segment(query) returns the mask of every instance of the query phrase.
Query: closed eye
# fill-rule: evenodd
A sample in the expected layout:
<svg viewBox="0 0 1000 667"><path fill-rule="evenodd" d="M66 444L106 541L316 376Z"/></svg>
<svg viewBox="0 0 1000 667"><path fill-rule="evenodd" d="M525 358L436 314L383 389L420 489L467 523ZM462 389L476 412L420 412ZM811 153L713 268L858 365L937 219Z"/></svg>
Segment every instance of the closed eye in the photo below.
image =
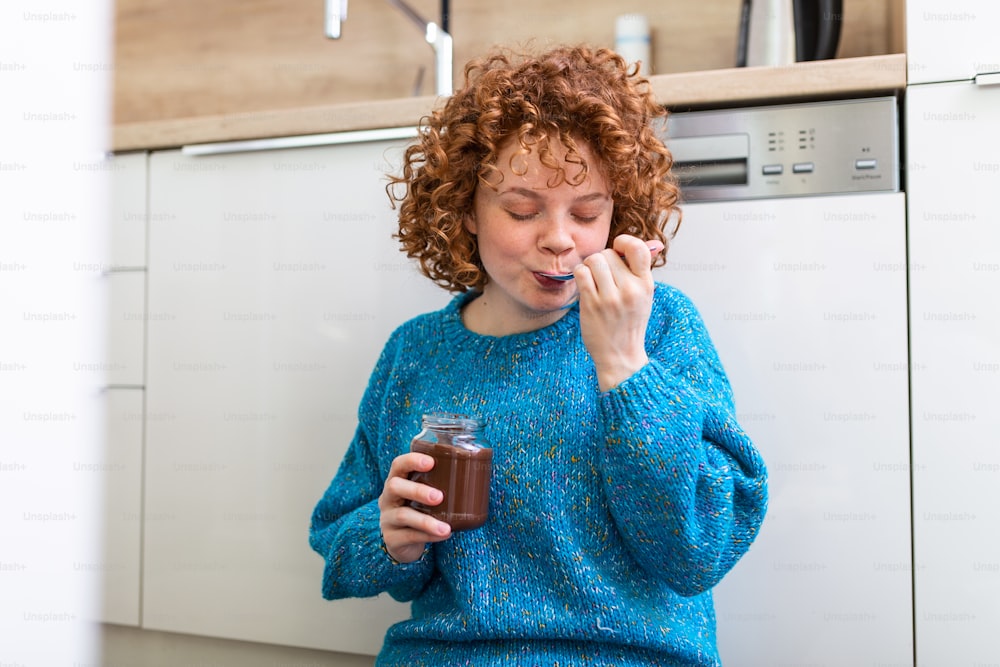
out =
<svg viewBox="0 0 1000 667"><path fill-rule="evenodd" d="M598 220L604 212L604 209L595 211L593 209L589 210L571 212L571 215L577 220L584 223L589 223Z"/></svg>
<svg viewBox="0 0 1000 667"><path fill-rule="evenodd" d="M507 213L513 220L520 221L526 221L532 219L538 214L534 212L526 213L520 213L508 210L507 209Z"/></svg>

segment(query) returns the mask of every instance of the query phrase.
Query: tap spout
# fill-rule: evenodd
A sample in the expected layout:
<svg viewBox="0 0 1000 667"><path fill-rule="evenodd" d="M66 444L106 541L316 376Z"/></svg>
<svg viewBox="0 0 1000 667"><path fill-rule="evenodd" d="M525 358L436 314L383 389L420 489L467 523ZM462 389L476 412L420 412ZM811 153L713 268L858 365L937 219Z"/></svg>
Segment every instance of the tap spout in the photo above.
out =
<svg viewBox="0 0 1000 667"><path fill-rule="evenodd" d="M332 39L338 39L341 37L343 21L347 19L348 0L325 0L325 32L326 36Z"/></svg>
<svg viewBox="0 0 1000 667"><path fill-rule="evenodd" d="M435 55L436 94L440 96L450 96L453 92L453 41L451 35L441 26L434 22L428 21L422 17L408 4L403 0L388 0L401 11L418 27L425 32L425 41L433 48Z"/></svg>

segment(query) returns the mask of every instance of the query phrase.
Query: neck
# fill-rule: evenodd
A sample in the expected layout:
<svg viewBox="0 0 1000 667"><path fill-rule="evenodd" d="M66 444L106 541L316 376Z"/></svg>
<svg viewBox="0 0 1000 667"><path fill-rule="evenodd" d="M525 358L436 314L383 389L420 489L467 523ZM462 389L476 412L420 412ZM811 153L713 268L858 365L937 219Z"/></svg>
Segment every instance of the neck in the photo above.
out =
<svg viewBox="0 0 1000 667"><path fill-rule="evenodd" d="M465 327L474 333L499 337L538 330L553 324L564 316L568 310L562 309L550 312L529 310L514 304L504 302L491 294L487 288L483 293L466 304L462 310L462 321Z"/></svg>

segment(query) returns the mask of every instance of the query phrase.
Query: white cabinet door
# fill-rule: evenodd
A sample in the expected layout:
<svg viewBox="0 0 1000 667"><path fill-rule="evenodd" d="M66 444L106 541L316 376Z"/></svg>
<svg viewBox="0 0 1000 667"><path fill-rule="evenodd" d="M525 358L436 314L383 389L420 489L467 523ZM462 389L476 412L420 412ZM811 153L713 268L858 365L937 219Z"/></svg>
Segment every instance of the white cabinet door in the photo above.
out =
<svg viewBox="0 0 1000 667"><path fill-rule="evenodd" d="M945 2L938 0L906 0L906 44L908 68L908 80L909 84L972 79L976 74L1000 72L1000 8L1000 4L995 0L952 0Z"/></svg>
<svg viewBox="0 0 1000 667"><path fill-rule="evenodd" d="M112 172L113 194L111 202L111 249L112 267L116 269L146 267L147 171L148 152L115 155L112 162L113 168Z"/></svg>
<svg viewBox="0 0 1000 667"><path fill-rule="evenodd" d="M144 382L145 304L146 275L144 270L113 270L106 277L110 292L109 311L110 320L108 333L109 343L107 373L107 382L111 386L141 388Z"/></svg>
<svg viewBox="0 0 1000 667"><path fill-rule="evenodd" d="M918 664L966 667L996 663L1000 607L1000 375L1000 220L997 213L997 193L1000 177L1000 88L986 88L964 83L910 87L907 93L907 129L911 323L915 573L917 649Z"/></svg>
<svg viewBox="0 0 1000 667"><path fill-rule="evenodd" d="M142 457L145 314L145 256L147 153L114 155L108 163L111 174L111 251L108 265L79 267L101 277L109 292L106 361L101 364L81 364L79 371L100 373L105 387L101 396L106 428L105 447L101 459L74 463L82 473L100 477L103 488L103 557L99 563L79 563L81 570L94 576L101 600L96 620L123 625L139 626L141 554Z"/></svg>
<svg viewBox="0 0 1000 667"><path fill-rule="evenodd" d="M725 665L912 665L912 629L904 195L889 193L687 205L684 221L657 278L687 292L701 312L734 388L738 419L759 448L769 469L770 506L759 537L746 556L715 590L720 651Z"/></svg>
<svg viewBox="0 0 1000 667"><path fill-rule="evenodd" d="M386 196L384 173L400 153L394 143L376 142L329 147L191 158L174 151L152 155L150 224L144 626L155 629L360 653L376 653L388 625L408 615L408 608L387 598L330 602L320 599L323 560L308 547L310 513L332 478L355 430L357 405L382 346L394 327L417 313L442 307L451 296L419 275L392 238L396 216Z"/></svg>
<svg viewBox="0 0 1000 667"><path fill-rule="evenodd" d="M139 626L141 551L141 513L143 394L141 389L125 389L109 388L104 393L107 435L103 460L78 463L81 471L99 476L103 480L105 509L103 522L104 554L101 563L95 566L81 565L101 580L101 601L99 621L134 626Z"/></svg>

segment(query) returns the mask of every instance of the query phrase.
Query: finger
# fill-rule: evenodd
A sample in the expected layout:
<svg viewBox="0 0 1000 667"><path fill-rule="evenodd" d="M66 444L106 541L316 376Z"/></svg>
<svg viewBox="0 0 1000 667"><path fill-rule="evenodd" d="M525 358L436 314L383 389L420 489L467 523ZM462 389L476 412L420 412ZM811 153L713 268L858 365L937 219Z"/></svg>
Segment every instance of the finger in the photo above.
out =
<svg viewBox="0 0 1000 667"><path fill-rule="evenodd" d="M614 250L606 249L584 258L583 265L589 272L590 281L593 286L594 294L611 291L616 285L616 273L627 269L621 259Z"/></svg>
<svg viewBox="0 0 1000 667"><path fill-rule="evenodd" d="M451 536L451 530L448 524L434 520L429 517L416 513L414 520L418 522L416 528L404 523L398 527L392 520L387 520L387 515L381 516L380 527L385 548L391 557L402 563L412 562L420 558L428 543L442 542ZM406 512L415 512L408 508L401 508L398 512L404 522L407 516Z"/></svg>
<svg viewBox="0 0 1000 667"><path fill-rule="evenodd" d="M596 295L596 286L594 282L593 270L584 261L577 265L574 270L574 281L576 285L578 298L581 302L589 299Z"/></svg>
<svg viewBox="0 0 1000 667"><path fill-rule="evenodd" d="M616 237L612 245L615 251L624 257L630 273L641 278L646 278L651 275L651 266L653 254L652 247L637 237L623 234ZM662 250L662 245L658 242L649 242L658 244Z"/></svg>
<svg viewBox="0 0 1000 667"><path fill-rule="evenodd" d="M410 452L396 457L392 462L389 473L389 477L407 477L413 472L425 472L431 470L434 465L434 458L426 454L415 452Z"/></svg>
<svg viewBox="0 0 1000 667"><path fill-rule="evenodd" d="M381 518L381 528L387 545L400 547L413 544L424 543L430 541L437 542L448 538L451 533L450 525L429 515L407 506L403 506L395 510L384 513Z"/></svg>
<svg viewBox="0 0 1000 667"><path fill-rule="evenodd" d="M442 524L444 533L439 534L410 529L401 529L387 533L383 532L383 539L390 554L397 554L409 549L414 549L414 555L418 556L425 544L443 542L451 537L450 528L447 524ZM404 562L409 559L399 558Z"/></svg>
<svg viewBox="0 0 1000 667"><path fill-rule="evenodd" d="M438 489L418 481L414 481L404 477L391 477L386 480L383 491L386 501L385 506L396 506L409 502L418 502L425 505L432 506L440 504L443 499L443 493Z"/></svg>

